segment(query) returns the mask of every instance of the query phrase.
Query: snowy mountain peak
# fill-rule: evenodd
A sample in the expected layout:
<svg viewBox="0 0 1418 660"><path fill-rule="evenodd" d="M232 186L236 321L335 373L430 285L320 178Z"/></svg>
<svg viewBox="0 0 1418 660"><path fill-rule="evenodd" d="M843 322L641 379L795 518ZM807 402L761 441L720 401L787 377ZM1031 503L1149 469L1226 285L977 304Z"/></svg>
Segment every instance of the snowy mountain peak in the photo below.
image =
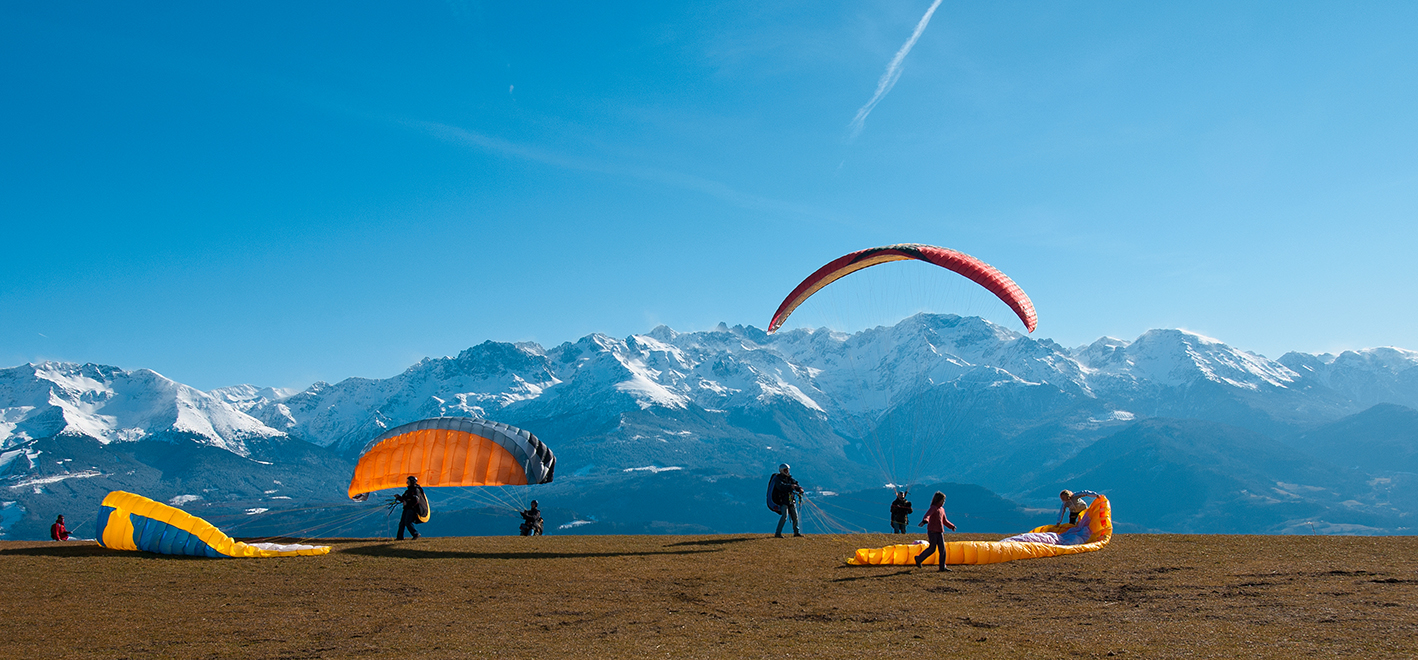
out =
<svg viewBox="0 0 1418 660"><path fill-rule="evenodd" d="M0 370L0 448L33 439L58 435L86 435L105 443L136 440L179 433L198 438L200 442L246 456L245 439L281 435L222 399L171 380L145 368L131 371L105 365L46 362Z"/></svg>
<svg viewBox="0 0 1418 660"><path fill-rule="evenodd" d="M219 388L209 391L208 394L235 407L243 412L255 406L271 402L279 402L300 392L301 390L286 388L260 387L247 384Z"/></svg>
<svg viewBox="0 0 1418 660"><path fill-rule="evenodd" d="M1200 378L1242 389L1255 390L1263 386L1284 387L1298 379L1298 375L1288 367L1255 354L1235 349L1217 340L1189 331L1178 329L1155 329L1147 332L1131 343L1104 338L1083 350L1078 359L1097 373L1167 386L1179 386Z"/></svg>

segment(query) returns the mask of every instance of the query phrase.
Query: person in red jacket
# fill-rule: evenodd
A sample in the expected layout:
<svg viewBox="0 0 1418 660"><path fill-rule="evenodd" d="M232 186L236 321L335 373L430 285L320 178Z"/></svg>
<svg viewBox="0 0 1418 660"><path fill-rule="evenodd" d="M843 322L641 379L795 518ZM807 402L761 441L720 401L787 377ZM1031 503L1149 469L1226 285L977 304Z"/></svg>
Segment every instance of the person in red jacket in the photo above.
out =
<svg viewBox="0 0 1418 660"><path fill-rule="evenodd" d="M70 539L70 534L66 528L63 514L57 516L56 522L51 527L51 538L55 541L66 541Z"/></svg>
<svg viewBox="0 0 1418 660"><path fill-rule="evenodd" d="M938 550L940 554L939 571L948 571L946 553L943 538L944 529L948 528L952 531L956 531L956 526L948 520L942 506L946 499L944 493L937 491L933 496L930 507L918 526L926 526L929 545L925 551L915 557L915 563L919 568L925 560Z"/></svg>

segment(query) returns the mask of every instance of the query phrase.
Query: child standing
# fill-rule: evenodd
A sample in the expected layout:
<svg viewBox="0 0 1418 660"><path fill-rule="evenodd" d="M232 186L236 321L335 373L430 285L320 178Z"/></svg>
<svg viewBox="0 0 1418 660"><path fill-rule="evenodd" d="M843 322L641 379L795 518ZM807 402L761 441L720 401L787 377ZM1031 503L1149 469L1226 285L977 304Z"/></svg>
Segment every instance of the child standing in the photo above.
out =
<svg viewBox="0 0 1418 660"><path fill-rule="evenodd" d="M925 560L938 550L940 554L939 565L939 571L948 571L946 553L943 538L944 529L948 528L952 531L956 531L956 526L948 520L943 508L946 497L944 493L937 491L933 497L929 509L918 526L926 526L929 545L925 551L915 557L917 567L921 566Z"/></svg>

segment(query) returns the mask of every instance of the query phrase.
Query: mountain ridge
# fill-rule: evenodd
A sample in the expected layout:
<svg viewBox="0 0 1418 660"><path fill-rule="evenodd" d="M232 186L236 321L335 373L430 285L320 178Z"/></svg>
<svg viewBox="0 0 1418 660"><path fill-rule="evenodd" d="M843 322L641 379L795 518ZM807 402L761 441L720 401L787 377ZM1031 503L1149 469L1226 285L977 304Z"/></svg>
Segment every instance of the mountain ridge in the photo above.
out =
<svg viewBox="0 0 1418 660"><path fill-rule="evenodd" d="M1276 362L1183 329L1150 330L1132 341L1106 337L1074 349L1020 334L976 317L919 314L895 324L851 333L802 328L769 335L756 327L721 324L709 330L681 333L665 326L621 339L597 333L557 345L485 341L451 356L423 359L389 379L352 378L293 391L239 384L202 393L148 370L51 362L0 369L0 479L11 486L38 478L72 482L107 479L47 468L33 455L45 439L80 435L115 448L131 442L192 443L251 458L275 441L300 441L349 462L368 439L400 424L436 416L481 416L532 430L558 453L559 479L585 490L628 484L646 469L744 475L767 474L786 461L827 489L859 491L889 483L970 482L1037 506L1048 502L1037 484L1099 442L1148 419L1165 418L1222 424L1235 443L1253 433L1272 439L1291 439L1381 403L1418 408L1418 352L1386 347L1319 356L1291 352ZM320 472L322 482L338 483L338 474ZM1289 529L1271 520L1264 529Z"/></svg>

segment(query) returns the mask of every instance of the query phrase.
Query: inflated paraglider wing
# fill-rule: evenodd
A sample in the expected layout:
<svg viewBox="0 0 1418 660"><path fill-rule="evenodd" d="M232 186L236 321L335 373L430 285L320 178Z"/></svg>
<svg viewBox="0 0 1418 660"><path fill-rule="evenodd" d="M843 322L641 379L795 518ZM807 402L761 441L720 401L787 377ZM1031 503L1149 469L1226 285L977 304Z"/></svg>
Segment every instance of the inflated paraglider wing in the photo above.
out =
<svg viewBox="0 0 1418 660"><path fill-rule="evenodd" d="M263 543L249 544L234 540L206 521L175 508L132 493L113 491L104 498L97 521L97 541L109 549L153 552L161 554L206 557L274 557L328 554L330 546L288 545Z"/></svg>
<svg viewBox="0 0 1418 660"><path fill-rule="evenodd" d="M972 256L951 249L921 244L897 244L863 250L843 256L823 266L798 285L781 304L769 324L768 332L773 333L783 325L791 313L808 298L829 284L853 272L882 263L905 260L920 260L951 270L981 285L1003 301L1013 310L1031 333L1036 329L1037 315L1031 300L1016 283L1000 271Z"/></svg>
<svg viewBox="0 0 1418 660"><path fill-rule="evenodd" d="M531 433L505 424L477 419L444 417L418 421L391 429L368 443L358 461L348 491L351 499L378 490L403 487L408 476L416 476L422 487L523 485L549 483L553 478L555 459L550 449Z"/></svg>
<svg viewBox="0 0 1418 660"><path fill-rule="evenodd" d="M1106 497L1098 496L1080 519L1078 525L1086 525L1089 532L1086 543L1067 545L1052 543L1009 541L977 541L947 542L945 546L946 564L986 564L1033 558L1049 557L1101 550L1110 541L1112 533L1111 508ZM926 548L925 541L877 548L860 549L846 563L854 565L913 565L915 556ZM1032 529L1030 534L1053 533L1055 537L1070 536L1073 525L1049 525Z"/></svg>

